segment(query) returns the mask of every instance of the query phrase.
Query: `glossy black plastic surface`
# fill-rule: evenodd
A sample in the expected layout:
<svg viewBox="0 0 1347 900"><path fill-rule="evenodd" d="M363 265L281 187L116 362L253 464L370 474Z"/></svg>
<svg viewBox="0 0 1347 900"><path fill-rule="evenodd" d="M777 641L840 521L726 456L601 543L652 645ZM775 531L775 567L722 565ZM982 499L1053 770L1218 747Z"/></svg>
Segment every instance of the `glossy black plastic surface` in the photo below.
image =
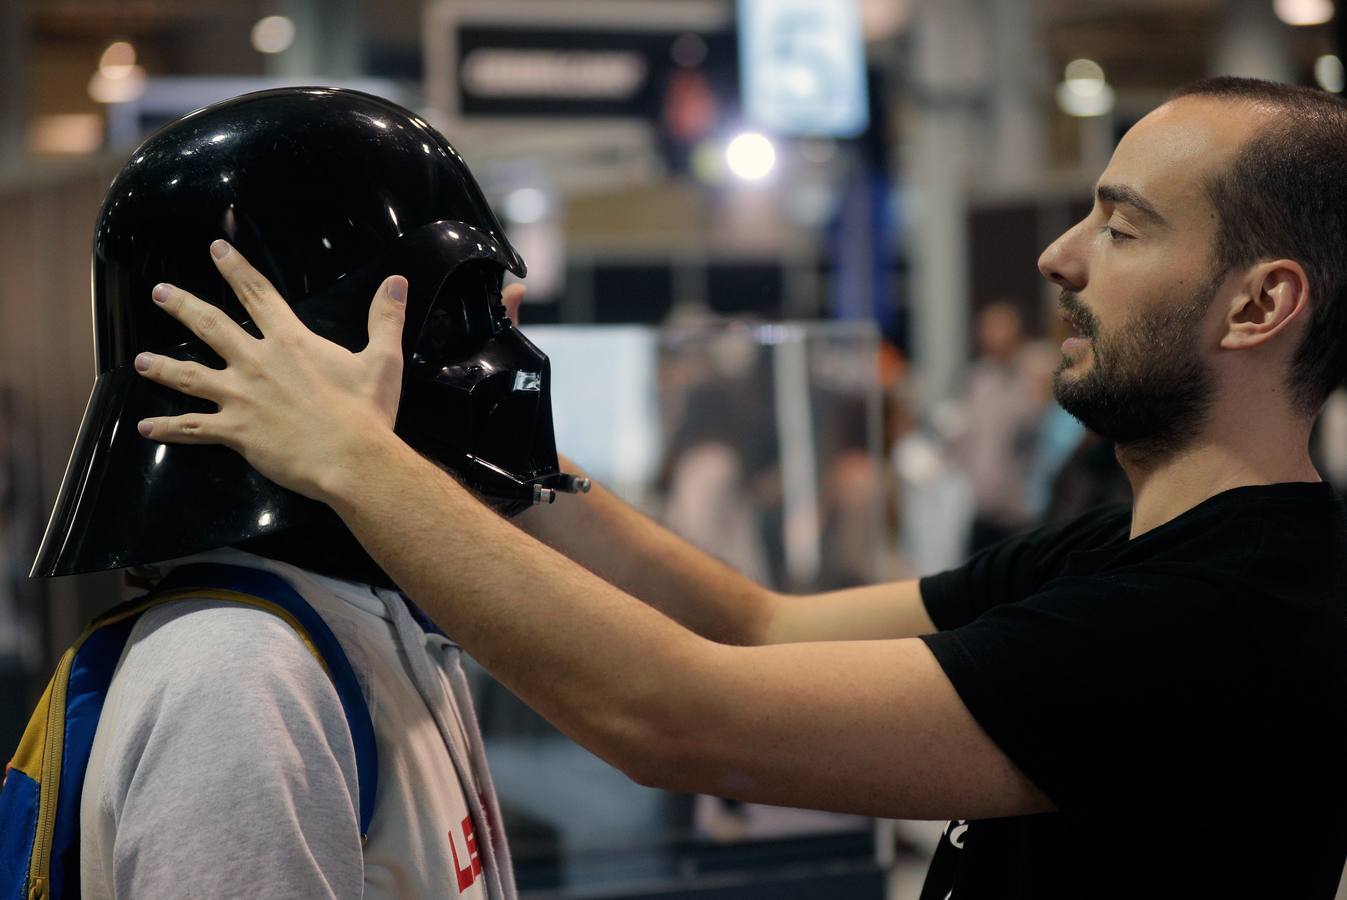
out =
<svg viewBox="0 0 1347 900"><path fill-rule="evenodd" d="M224 447L155 444L135 433L139 418L214 408L136 376L132 360L142 349L219 366L216 354L151 302L150 289L162 280L186 288L258 333L207 255L210 241L224 236L267 276L310 329L354 350L365 345L369 302L382 278L395 273L409 277L404 389L396 431L508 514L528 506L535 487L560 478L552 430L547 358L509 324L498 301L504 271L526 271L461 158L441 136L412 113L379 98L344 90L304 87L249 94L191 114L146 140L111 186L96 225L93 259L94 320L99 375L33 573L44 576L129 566L285 533L311 535L314 543L345 528L327 508L276 486Z"/></svg>

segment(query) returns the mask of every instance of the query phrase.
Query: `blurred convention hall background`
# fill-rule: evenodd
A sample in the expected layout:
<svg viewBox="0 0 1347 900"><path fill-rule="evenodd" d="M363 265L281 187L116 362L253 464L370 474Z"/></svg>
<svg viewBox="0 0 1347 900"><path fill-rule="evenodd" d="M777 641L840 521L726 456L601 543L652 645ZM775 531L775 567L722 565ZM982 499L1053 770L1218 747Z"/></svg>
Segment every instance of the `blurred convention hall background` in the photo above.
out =
<svg viewBox="0 0 1347 900"><path fill-rule="evenodd" d="M358 87L408 105L441 130L466 158L530 268L521 326L553 359L558 446L638 506L754 577L783 590L816 590L927 573L959 563L972 547L1127 492L1110 451L1053 404L1049 382L1059 356L1055 298L1035 269L1038 252L1089 208L1092 185L1122 132L1182 83L1209 74L1251 75L1342 91L1344 26L1332 0L358 0L0 0L0 752L7 759L55 661L85 621L127 591L118 572L37 582L26 577L94 379L88 267L94 218L109 180L153 129L207 103L266 86L312 84ZM521 879L528 897L915 897L939 827L754 807L641 789L572 744L478 671L479 706ZM1325 476L1347 485L1347 400L1336 396L1320 424L1314 448Z"/></svg>

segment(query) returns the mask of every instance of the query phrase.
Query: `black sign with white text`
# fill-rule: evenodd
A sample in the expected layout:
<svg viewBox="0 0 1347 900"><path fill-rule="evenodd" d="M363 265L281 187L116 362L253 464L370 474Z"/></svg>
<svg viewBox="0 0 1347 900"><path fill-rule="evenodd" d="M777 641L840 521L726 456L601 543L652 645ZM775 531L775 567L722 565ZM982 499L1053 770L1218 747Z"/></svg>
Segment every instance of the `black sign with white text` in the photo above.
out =
<svg viewBox="0 0 1347 900"><path fill-rule="evenodd" d="M692 66L705 74L715 93L725 100L737 97L736 41L731 33L687 35L681 31L522 29L466 24L458 26L457 90L459 115L467 116L632 118L650 120L660 116L668 86L679 68L689 68L674 61L679 40L701 44L703 59Z"/></svg>

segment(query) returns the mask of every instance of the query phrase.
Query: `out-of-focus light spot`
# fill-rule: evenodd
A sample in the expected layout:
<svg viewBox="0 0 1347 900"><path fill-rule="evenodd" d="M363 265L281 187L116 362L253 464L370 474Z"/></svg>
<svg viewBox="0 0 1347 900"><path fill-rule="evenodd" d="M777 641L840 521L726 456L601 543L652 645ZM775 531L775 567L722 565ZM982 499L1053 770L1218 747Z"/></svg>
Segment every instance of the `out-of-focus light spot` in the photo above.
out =
<svg viewBox="0 0 1347 900"><path fill-rule="evenodd" d="M1106 79L1102 67L1095 61L1086 58L1074 59L1067 64L1064 70L1064 79L1071 82L1102 82Z"/></svg>
<svg viewBox="0 0 1347 900"><path fill-rule="evenodd" d="M226 131L212 135L209 139L209 142L213 144L221 143L228 139L229 135Z"/></svg>
<svg viewBox="0 0 1347 900"><path fill-rule="evenodd" d="M123 77L136 63L136 53L133 45L126 41L116 41L109 45L100 56L99 67L100 71L112 78Z"/></svg>
<svg viewBox="0 0 1347 900"><path fill-rule="evenodd" d="M273 513L269 511L261 513L257 521L259 527L266 527L272 524L274 517Z"/></svg>
<svg viewBox="0 0 1347 900"><path fill-rule="evenodd" d="M40 154L82 154L93 153L101 148L104 132L104 118L102 113L79 113L46 114L35 116L30 127L28 141L31 151Z"/></svg>
<svg viewBox="0 0 1347 900"><path fill-rule="evenodd" d="M685 33L676 38L671 46L671 56L674 62L681 67L694 68L702 64L708 55L708 48L704 38L694 33Z"/></svg>
<svg viewBox="0 0 1347 900"><path fill-rule="evenodd" d="M262 17L254 25L251 32L252 45L258 52L270 54L282 53L292 45L295 35L295 24L290 18L280 15Z"/></svg>
<svg viewBox="0 0 1347 900"><path fill-rule="evenodd" d="M1334 93L1341 93L1344 89L1344 67L1340 58L1332 54L1319 56L1315 63L1314 72L1317 83L1325 90Z"/></svg>
<svg viewBox="0 0 1347 900"><path fill-rule="evenodd" d="M136 63L135 48L127 41L116 41L109 45L100 56L99 67L89 81L88 90L90 97L100 103L119 103L134 100L144 92L146 80L145 70Z"/></svg>
<svg viewBox="0 0 1347 900"><path fill-rule="evenodd" d="M161 464L166 456L167 446L166 444L160 444L155 453L153 462L156 466Z"/></svg>
<svg viewBox="0 0 1347 900"><path fill-rule="evenodd" d="M543 220L547 215L549 205L547 195L539 188L525 187L511 191L505 198L503 210L509 220L518 224L532 224Z"/></svg>
<svg viewBox="0 0 1347 900"><path fill-rule="evenodd" d="M326 237L321 238L321 242L324 248L330 250L332 249L332 245L331 241Z"/></svg>
<svg viewBox="0 0 1347 900"><path fill-rule="evenodd" d="M111 78L100 71L95 73L90 80L88 87L89 96L95 101L107 104L127 102L138 98L145 90L145 72L138 66L134 66L127 75Z"/></svg>
<svg viewBox="0 0 1347 900"><path fill-rule="evenodd" d="M747 181L757 181L763 179L774 169L776 161L776 151L770 140L760 133L752 132L745 132L732 139L726 149L726 161L731 172L736 176Z"/></svg>
<svg viewBox="0 0 1347 900"><path fill-rule="evenodd" d="M1288 25L1299 26L1310 26L1324 24L1333 18L1335 10L1333 0L1274 0L1274 10L1279 19Z"/></svg>
<svg viewBox="0 0 1347 900"><path fill-rule="evenodd" d="M1068 63L1064 71L1064 79L1056 88L1057 103L1064 113L1078 117L1091 117L1104 115L1112 111L1115 99L1114 91L1107 83L1102 67L1091 59L1077 59Z"/></svg>

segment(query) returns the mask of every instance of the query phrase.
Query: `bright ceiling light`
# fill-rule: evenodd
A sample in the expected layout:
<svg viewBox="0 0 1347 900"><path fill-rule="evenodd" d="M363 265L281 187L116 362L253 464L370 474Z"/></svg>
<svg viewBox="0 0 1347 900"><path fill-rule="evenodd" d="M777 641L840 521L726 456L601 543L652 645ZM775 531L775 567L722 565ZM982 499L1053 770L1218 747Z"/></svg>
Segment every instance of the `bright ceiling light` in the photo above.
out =
<svg viewBox="0 0 1347 900"><path fill-rule="evenodd" d="M734 175L746 181L757 181L766 177L775 168L776 152L770 140L760 133L745 132L732 139L726 149L726 160L729 168Z"/></svg>
<svg viewBox="0 0 1347 900"><path fill-rule="evenodd" d="M145 90L146 74L143 68L136 64L136 53L133 45L126 41L116 41L108 46L100 56L99 68L91 78L88 87L89 96L99 103L119 103L137 99Z"/></svg>
<svg viewBox="0 0 1347 900"><path fill-rule="evenodd" d="M1064 79L1069 82L1105 82L1105 75L1101 66L1093 60L1086 58L1081 58L1070 61L1064 68Z"/></svg>
<svg viewBox="0 0 1347 900"><path fill-rule="evenodd" d="M1065 68L1063 81L1056 88L1056 98L1059 106L1066 114L1078 117L1091 117L1105 115L1113 109L1115 97L1113 89L1107 83L1102 67L1095 61L1083 58L1070 61Z"/></svg>
<svg viewBox="0 0 1347 900"><path fill-rule="evenodd" d="M1067 114L1076 117L1094 117L1108 114L1114 108L1115 96L1113 88L1105 83L1096 83L1088 87L1088 92L1083 92L1070 82L1062 82L1057 86L1056 97L1059 107Z"/></svg>
<svg viewBox="0 0 1347 900"><path fill-rule="evenodd" d="M1274 0L1274 10L1279 19L1288 25L1299 26L1310 26L1323 24L1331 20L1334 14L1334 0Z"/></svg>
<svg viewBox="0 0 1347 900"><path fill-rule="evenodd" d="M136 53L133 45L126 41L116 41L109 45L100 56L99 70L110 77L114 78L125 75L136 63Z"/></svg>
<svg viewBox="0 0 1347 900"><path fill-rule="evenodd" d="M1314 72L1317 83L1325 90L1334 93L1341 93L1344 89L1344 67L1340 58L1332 54L1319 56L1315 63Z"/></svg>
<svg viewBox="0 0 1347 900"><path fill-rule="evenodd" d="M280 53L289 48L293 42L295 35L295 24L290 18L280 15L273 15L262 18L254 24L251 34L252 45L258 52L270 54Z"/></svg>

